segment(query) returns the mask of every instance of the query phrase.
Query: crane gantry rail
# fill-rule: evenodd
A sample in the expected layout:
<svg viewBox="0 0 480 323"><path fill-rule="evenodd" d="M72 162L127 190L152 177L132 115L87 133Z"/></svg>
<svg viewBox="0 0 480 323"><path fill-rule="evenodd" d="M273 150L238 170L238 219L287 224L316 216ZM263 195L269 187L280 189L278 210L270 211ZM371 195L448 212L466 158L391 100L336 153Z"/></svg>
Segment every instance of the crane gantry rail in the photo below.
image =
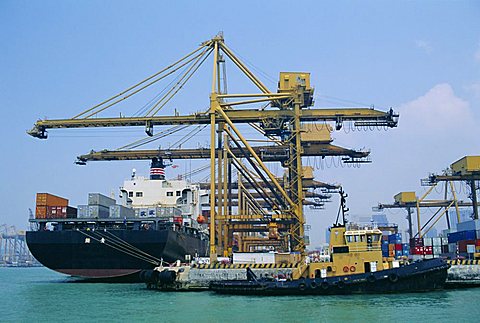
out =
<svg viewBox="0 0 480 323"><path fill-rule="evenodd" d="M219 34L171 65L116 95L69 119L49 120L39 120L28 133L37 138L46 139L48 129L131 126L144 127L147 135L154 136L154 126L169 125L210 125L210 146L208 155L201 149L128 151L114 151L94 152L79 157L80 162L91 160L122 160L159 158L210 158L210 256L212 261L216 260L217 254L225 253L231 246L233 232L258 232L259 228L265 232L270 227L264 223L273 223L272 228L278 220L284 234L277 243L258 237L253 243L263 243L267 246L281 245L289 250L303 253L305 249L303 208L305 199L302 156L313 156L344 155L356 160L366 157L369 153L350 150L328 144L311 143L306 146L302 136L304 123L333 122L338 131L346 121L361 126L383 126L392 128L397 126L398 115L391 110L384 112L369 108L352 108L324 109L312 108L314 90L310 85L310 74L302 72L281 72L277 92L271 92L225 44L223 35ZM214 55L209 108L207 112L184 115L158 115L159 112L186 83L210 55ZM177 71L183 72L168 91L149 106L144 116L137 117L99 117L101 113ZM226 89L225 58L229 58L260 92L251 94L229 94ZM278 145L266 147L252 146L239 129L238 124L254 124L261 129L268 140ZM231 189L235 184L232 180L232 169L236 169L238 174L237 189L244 194L250 205L246 210L241 207L232 208ZM264 163L278 160L285 169L285 175L281 182ZM257 195L251 196L248 185L256 188ZM261 103L260 108L240 108ZM256 203L261 195L265 203ZM239 216L247 223L240 223Z"/></svg>

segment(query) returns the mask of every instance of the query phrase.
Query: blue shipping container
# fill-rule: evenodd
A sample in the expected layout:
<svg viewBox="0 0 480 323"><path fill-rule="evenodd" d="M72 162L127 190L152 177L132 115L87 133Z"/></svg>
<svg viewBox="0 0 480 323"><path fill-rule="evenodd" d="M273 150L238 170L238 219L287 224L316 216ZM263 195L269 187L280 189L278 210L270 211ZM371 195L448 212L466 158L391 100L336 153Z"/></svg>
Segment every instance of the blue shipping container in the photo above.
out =
<svg viewBox="0 0 480 323"><path fill-rule="evenodd" d="M388 236L388 242L392 244L397 244L402 242L402 237L401 233L396 233L398 234L392 234Z"/></svg>
<svg viewBox="0 0 480 323"><path fill-rule="evenodd" d="M448 234L448 243L457 243L458 241L469 240L475 240L476 238L476 231L474 230L470 230L466 231L463 231L455 232Z"/></svg>

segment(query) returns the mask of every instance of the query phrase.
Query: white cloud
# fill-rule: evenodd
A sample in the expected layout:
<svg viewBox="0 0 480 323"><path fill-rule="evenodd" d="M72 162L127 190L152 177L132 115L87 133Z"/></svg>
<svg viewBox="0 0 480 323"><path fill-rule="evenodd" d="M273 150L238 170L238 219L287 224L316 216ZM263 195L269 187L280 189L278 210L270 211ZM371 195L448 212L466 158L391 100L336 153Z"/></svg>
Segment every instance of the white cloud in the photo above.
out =
<svg viewBox="0 0 480 323"><path fill-rule="evenodd" d="M433 50L433 49L429 42L422 40L416 40L415 42L416 46L425 52L425 53L430 54Z"/></svg>
<svg viewBox="0 0 480 323"><path fill-rule="evenodd" d="M413 130L421 133L427 131L446 129L445 127L457 126L463 128L472 125L473 121L470 106L468 102L456 96L450 84L444 83L435 86L424 95L399 107L400 115L400 128L405 128L411 131Z"/></svg>

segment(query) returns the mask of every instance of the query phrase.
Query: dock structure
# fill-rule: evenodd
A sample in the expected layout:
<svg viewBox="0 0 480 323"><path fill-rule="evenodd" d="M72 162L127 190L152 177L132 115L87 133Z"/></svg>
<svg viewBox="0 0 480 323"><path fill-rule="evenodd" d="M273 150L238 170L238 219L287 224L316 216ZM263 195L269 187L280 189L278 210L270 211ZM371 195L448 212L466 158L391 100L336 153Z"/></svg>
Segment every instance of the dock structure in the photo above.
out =
<svg viewBox="0 0 480 323"><path fill-rule="evenodd" d="M25 231L21 230L16 230L15 226L10 226L6 224L0 225L0 267L20 267L41 266L31 254L27 246L25 236Z"/></svg>

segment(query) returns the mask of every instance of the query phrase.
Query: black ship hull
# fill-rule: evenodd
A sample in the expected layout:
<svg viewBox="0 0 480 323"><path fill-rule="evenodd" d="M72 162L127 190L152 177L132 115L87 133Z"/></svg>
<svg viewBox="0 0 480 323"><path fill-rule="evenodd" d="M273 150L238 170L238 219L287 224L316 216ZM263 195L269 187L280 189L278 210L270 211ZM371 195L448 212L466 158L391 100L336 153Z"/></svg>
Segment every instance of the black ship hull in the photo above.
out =
<svg viewBox="0 0 480 323"><path fill-rule="evenodd" d="M178 260L185 261L185 255L197 255L202 256L206 255L208 242L197 233L190 233L180 230L176 231L170 228L159 230L124 230L120 229L96 230L30 231L26 233L26 241L33 256L43 265L55 271L65 274L90 280L132 282L140 282L138 274L141 270L151 269L158 265L161 260L170 263Z"/></svg>
<svg viewBox="0 0 480 323"><path fill-rule="evenodd" d="M310 279L311 278L289 281L281 281L261 279L252 279L248 281L220 281L211 283L210 288L217 293L243 295L331 295L389 293L422 292L435 290L444 288L446 278L449 265L444 261L440 259L433 259L414 263L397 268L379 271L374 273L345 275L347 276Z"/></svg>

